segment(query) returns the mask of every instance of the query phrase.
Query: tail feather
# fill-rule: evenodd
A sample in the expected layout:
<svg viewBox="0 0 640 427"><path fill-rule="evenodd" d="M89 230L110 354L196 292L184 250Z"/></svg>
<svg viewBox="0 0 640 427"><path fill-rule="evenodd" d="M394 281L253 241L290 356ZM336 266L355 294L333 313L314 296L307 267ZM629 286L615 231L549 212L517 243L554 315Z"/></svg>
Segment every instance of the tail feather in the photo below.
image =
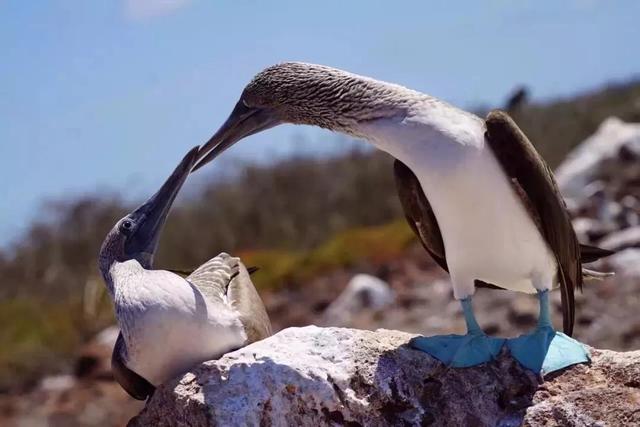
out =
<svg viewBox="0 0 640 427"><path fill-rule="evenodd" d="M615 252L597 247L583 244L580 244L580 253L581 263L590 263L602 258L609 256L615 253ZM602 280L615 274L612 272L600 272L582 267L582 275L584 280Z"/></svg>
<svg viewBox="0 0 640 427"><path fill-rule="evenodd" d="M583 244L580 244L580 253L581 263L590 263L595 261L601 258L609 256L614 254L615 252L597 247Z"/></svg>
<svg viewBox="0 0 640 427"><path fill-rule="evenodd" d="M582 268L582 273L584 281L585 280L603 280L608 277L614 276L616 274L613 272L602 272L591 270L590 269Z"/></svg>

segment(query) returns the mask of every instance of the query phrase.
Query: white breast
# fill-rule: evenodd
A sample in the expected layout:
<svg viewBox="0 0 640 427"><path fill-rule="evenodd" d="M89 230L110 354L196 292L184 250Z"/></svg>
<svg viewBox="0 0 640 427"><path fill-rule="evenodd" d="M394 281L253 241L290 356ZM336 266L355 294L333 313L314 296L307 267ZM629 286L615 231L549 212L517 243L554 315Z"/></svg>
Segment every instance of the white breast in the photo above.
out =
<svg viewBox="0 0 640 427"><path fill-rule="evenodd" d="M509 289L525 292L534 292L535 288L551 288L557 265L552 253L508 181L495 157L484 141L484 124L478 117L447 107L438 112L429 111L428 117L415 116L407 119L380 121L369 124L366 129L374 144L405 163L415 172L434 211L443 238L448 266L451 274L456 298L463 298L473 293L473 280L478 279Z"/></svg>
<svg viewBox="0 0 640 427"><path fill-rule="evenodd" d="M231 349L239 347L246 342L246 335L235 311L228 307L207 301L199 290L177 275L164 271L152 271L142 270L141 274L149 276L142 280L132 280L129 285L125 283L117 283L114 301L119 323L127 345L128 355L127 366L156 386L177 375L186 371L198 363L218 356Z"/></svg>

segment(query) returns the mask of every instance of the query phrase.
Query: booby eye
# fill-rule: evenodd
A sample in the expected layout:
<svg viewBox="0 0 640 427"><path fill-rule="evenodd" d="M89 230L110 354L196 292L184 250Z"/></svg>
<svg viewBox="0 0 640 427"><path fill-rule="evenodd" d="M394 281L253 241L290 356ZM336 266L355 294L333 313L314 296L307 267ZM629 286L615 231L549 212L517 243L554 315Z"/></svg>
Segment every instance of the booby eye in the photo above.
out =
<svg viewBox="0 0 640 427"><path fill-rule="evenodd" d="M251 108L249 104L247 102L245 98L242 98L241 101L244 107Z"/></svg>
<svg viewBox="0 0 640 427"><path fill-rule="evenodd" d="M133 222L129 220L125 220L121 223L120 227L120 231L124 233L124 234L128 234L133 228Z"/></svg>

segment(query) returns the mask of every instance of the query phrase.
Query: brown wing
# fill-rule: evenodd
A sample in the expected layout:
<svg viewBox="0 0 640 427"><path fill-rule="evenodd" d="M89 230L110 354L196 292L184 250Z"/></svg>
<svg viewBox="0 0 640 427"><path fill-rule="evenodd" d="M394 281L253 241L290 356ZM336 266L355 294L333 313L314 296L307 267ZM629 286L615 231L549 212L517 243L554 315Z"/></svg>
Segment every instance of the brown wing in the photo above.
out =
<svg viewBox="0 0 640 427"><path fill-rule="evenodd" d="M571 223L566 207L551 171L529 140L510 117L504 112L495 110L489 113L486 120L486 140L507 176L511 179L517 194L522 198L524 205L529 211L552 252L554 253L558 264L558 279L560 283L563 315L563 329L568 335L572 334L575 317L574 289L582 289L582 280L579 244Z"/></svg>
<svg viewBox="0 0 640 427"><path fill-rule="evenodd" d="M264 339L272 334L272 330L270 320L262 301L250 278L250 273L243 263L238 260L235 269L235 273L229 285L227 294L231 304L240 314L242 323L244 324L249 343Z"/></svg>
<svg viewBox="0 0 640 427"><path fill-rule="evenodd" d="M125 364L124 356L126 353L126 348L124 339L121 333L119 333L114 348L112 355L112 372L116 380L127 393L132 397L138 400L144 400L151 396L155 391L155 387L145 379L130 369Z"/></svg>
<svg viewBox="0 0 640 427"><path fill-rule="evenodd" d="M425 195L419 182L412 170L399 160L395 160L394 165L394 172L397 190L400 201L404 211L406 220L414 232L419 238L426 251L431 255L438 265L448 272L443 240L437 221L429 202Z"/></svg>
<svg viewBox="0 0 640 427"><path fill-rule="evenodd" d="M261 299L256 290L243 263L236 257L232 257L224 252L199 267L187 277L188 281L198 288L206 298L225 305L224 295L230 305L239 312L241 321L247 334L249 343L259 340L271 335L271 324Z"/></svg>
<svg viewBox="0 0 640 427"><path fill-rule="evenodd" d="M419 238L423 246L441 268L448 272L448 269L442 236L434 213L417 178L410 168L400 161L395 159L394 166L394 172L397 190L400 201L404 211L406 220L414 232ZM494 285L476 279L475 286L494 289L504 289Z"/></svg>

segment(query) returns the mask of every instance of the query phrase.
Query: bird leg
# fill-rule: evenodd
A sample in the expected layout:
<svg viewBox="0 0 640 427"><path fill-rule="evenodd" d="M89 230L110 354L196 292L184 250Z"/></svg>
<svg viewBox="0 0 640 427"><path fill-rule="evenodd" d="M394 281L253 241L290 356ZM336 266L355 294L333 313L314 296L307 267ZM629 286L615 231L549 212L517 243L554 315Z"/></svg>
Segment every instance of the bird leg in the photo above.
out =
<svg viewBox="0 0 640 427"><path fill-rule="evenodd" d="M462 306L467 328L467 335L446 335L427 337L418 337L411 340L409 344L412 348L425 352L451 367L472 367L490 361L496 357L504 344L505 339L489 337L483 332L475 318L471 302L471 296L460 300Z"/></svg>
<svg viewBox="0 0 640 427"><path fill-rule="evenodd" d="M556 332L553 327L550 316L549 290L538 291L538 296L540 307L539 317L536 329L532 332L507 341L507 345L512 355L520 364L534 372L545 374L556 371L575 364L589 361L588 353L582 344L570 337L560 332Z"/></svg>

